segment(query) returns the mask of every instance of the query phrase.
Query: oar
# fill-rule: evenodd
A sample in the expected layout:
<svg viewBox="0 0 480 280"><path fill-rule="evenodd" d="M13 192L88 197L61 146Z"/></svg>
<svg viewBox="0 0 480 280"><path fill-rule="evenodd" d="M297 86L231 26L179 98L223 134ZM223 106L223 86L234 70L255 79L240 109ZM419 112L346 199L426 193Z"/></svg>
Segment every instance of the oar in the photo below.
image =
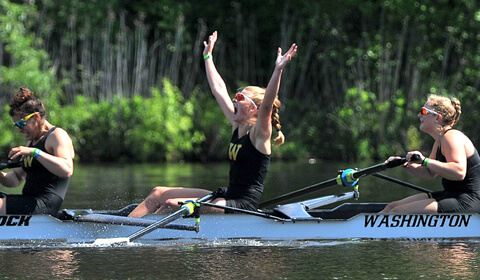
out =
<svg viewBox="0 0 480 280"><path fill-rule="evenodd" d="M351 169L343 171L341 175L339 175L335 178L319 183L306 187L302 189L285 194L264 202L260 203L259 208L261 208L272 205L277 204L284 201L323 189L341 184L344 180L339 181L342 177L346 179L350 184L364 176L382 171L388 168L392 168L400 165L406 162L406 158L402 158L393 160L387 163L383 163L372 166L364 169L358 170L353 170Z"/></svg>
<svg viewBox="0 0 480 280"><path fill-rule="evenodd" d="M241 213L257 216L270 219L273 219L277 221L287 221L287 219L282 218L272 215L268 213L256 211L247 210L223 205L219 205L211 203L205 202L201 204L204 205L211 207L227 210L229 210Z"/></svg>
<svg viewBox="0 0 480 280"><path fill-rule="evenodd" d="M23 166L23 161L18 161L12 162L14 161L9 161L6 163L0 163L0 170L6 169L9 168L15 168Z"/></svg>
<svg viewBox="0 0 480 280"><path fill-rule="evenodd" d="M133 233L127 237L111 238L100 239L96 239L93 245L111 245L117 243L127 243L137 239L155 230L164 226L181 217L185 215L189 215L193 214L195 205L196 203L200 203L209 200L213 197L213 194L210 194L199 199L195 202L191 201L183 204L181 208L175 212L152 224L144 228Z"/></svg>
<svg viewBox="0 0 480 280"><path fill-rule="evenodd" d="M418 186L414 185L410 183L406 182L390 177L383 174L378 173L374 173L372 176L378 177L388 181L396 183L422 192L428 193L432 193L432 191Z"/></svg>

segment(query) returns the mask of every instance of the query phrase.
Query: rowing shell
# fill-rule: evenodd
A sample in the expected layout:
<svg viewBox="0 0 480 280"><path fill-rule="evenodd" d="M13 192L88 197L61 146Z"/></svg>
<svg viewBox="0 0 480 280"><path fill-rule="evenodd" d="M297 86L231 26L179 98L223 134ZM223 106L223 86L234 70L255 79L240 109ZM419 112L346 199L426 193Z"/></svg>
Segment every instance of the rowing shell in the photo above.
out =
<svg viewBox="0 0 480 280"><path fill-rule="evenodd" d="M337 185L353 187L354 191L342 194L326 196L284 205L280 205L267 212L232 209L237 214L218 214L202 215L200 224L198 219L177 219L187 212L191 212L188 216L196 215L200 212L194 210L202 204L212 207L218 207L207 202L212 194L196 201L185 203L180 210L168 216L150 215L140 219L126 217L133 207L127 207L115 212L95 212L91 210L62 210L57 218L46 215L8 215L0 216L0 242L23 240L36 241L63 241L74 243L110 244L120 242L159 240L198 240L241 239L286 240L340 239L357 238L392 239L471 238L480 238L480 217L477 213L439 214L379 214L386 204L343 204L337 208L318 210L320 207L352 198L358 198L358 181L361 177L406 163L405 157L387 163L383 163L359 170L355 169L340 170L337 177L278 197L262 203L260 207L276 204L321 189ZM0 169L13 168L15 163L0 164Z"/></svg>
<svg viewBox="0 0 480 280"><path fill-rule="evenodd" d="M192 227L194 219L186 218L178 220L168 228L161 228L147 234L137 241L142 242L165 240L207 240L211 241L225 239L293 240L340 239L360 238L379 239L465 239L480 238L480 215L473 213L435 214L381 214L377 211L383 208L386 204L377 204L345 203L331 210L321 210L309 211L310 217L298 218L265 218L244 214L206 214L201 216L201 221L198 228ZM62 241L70 243L89 243L99 238L115 238L129 235L162 218L162 216L150 215L140 219L133 219L109 214L95 213L86 213L74 219L61 219L46 215L10 215L0 216L0 242L17 241L41 242L46 241Z"/></svg>

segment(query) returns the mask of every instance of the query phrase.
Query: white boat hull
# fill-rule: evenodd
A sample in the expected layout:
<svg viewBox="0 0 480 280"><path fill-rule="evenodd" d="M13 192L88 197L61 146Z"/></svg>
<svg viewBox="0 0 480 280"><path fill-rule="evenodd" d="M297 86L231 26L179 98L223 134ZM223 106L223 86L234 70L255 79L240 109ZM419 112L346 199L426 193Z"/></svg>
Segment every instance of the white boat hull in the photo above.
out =
<svg viewBox="0 0 480 280"><path fill-rule="evenodd" d="M244 214L236 214L228 215L222 214L202 215L198 234L194 231L177 230L160 228L142 237L139 241L179 239L184 240L192 240L199 239L208 240L231 239L292 240L337 239L363 238L374 239L466 239L480 238L480 215L475 213L443 214L393 214L361 213L347 219L315 219L279 221L271 219ZM126 237L144 227L138 226L98 223L94 222L81 222L73 220L62 220L46 215L23 216L12 215L10 216L0 216L0 242L24 240L35 241L62 241L70 243L88 243L100 238L113 238ZM181 224L194 224L194 219L188 218L175 221ZM151 215L145 218L151 221L162 217Z"/></svg>

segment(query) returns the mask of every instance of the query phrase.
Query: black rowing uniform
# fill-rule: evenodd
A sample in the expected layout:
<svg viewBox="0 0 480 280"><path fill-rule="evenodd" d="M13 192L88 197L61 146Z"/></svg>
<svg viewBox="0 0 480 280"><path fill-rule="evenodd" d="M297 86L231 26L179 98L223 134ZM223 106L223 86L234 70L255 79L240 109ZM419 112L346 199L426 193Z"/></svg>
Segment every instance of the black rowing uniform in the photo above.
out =
<svg viewBox="0 0 480 280"><path fill-rule="evenodd" d="M474 154L467 158L467 170L465 178L461 181L454 181L443 178L442 183L444 190L442 191L433 192L432 196L438 203L438 212L441 213L466 212L480 212L480 157L476 148ZM436 159L442 162L446 162L446 157L441 153L441 148L439 145L436 155Z"/></svg>
<svg viewBox="0 0 480 280"><path fill-rule="evenodd" d="M28 156L23 159L24 163L23 169L27 174L24 186L22 191L22 195L6 195L6 214L49 214L53 216L57 215L66 194L70 178L62 178L55 175L49 171L36 159L32 156ZM56 127L52 127L38 143L34 145L30 144L29 146L39 149L43 152L47 153L45 146L46 139L54 131Z"/></svg>
<svg viewBox="0 0 480 280"><path fill-rule="evenodd" d="M232 207L255 211L257 211L264 187L264 183L269 169L270 161L270 155L263 154L255 148L248 133L242 137L238 139L238 127L234 132L228 150L228 155L230 162L230 171L229 175L230 179L229 186L225 192L226 205ZM231 213L231 211L226 210L225 213Z"/></svg>

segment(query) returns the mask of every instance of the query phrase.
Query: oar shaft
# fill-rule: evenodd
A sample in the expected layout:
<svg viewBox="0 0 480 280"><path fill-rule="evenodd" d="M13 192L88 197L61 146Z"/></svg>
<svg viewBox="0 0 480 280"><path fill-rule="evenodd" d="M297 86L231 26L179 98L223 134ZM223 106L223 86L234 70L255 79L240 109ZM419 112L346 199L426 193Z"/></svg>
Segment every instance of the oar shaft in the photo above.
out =
<svg viewBox="0 0 480 280"><path fill-rule="evenodd" d="M219 205L212 203L205 202L201 204L204 205L211 207L227 210L229 210L241 213L258 216L260 217L272 219L279 221L286 221L286 219L275 216L267 213L254 211L231 207L223 205Z"/></svg>
<svg viewBox="0 0 480 280"><path fill-rule="evenodd" d="M139 238L157 229L166 225L183 216L189 212L188 208L183 207L182 208L158 221L134 233L127 237L128 238L130 242ZM211 199L214 196L211 194L208 195L203 197L197 200L197 202L203 202Z"/></svg>
<svg viewBox="0 0 480 280"><path fill-rule="evenodd" d="M273 205L300 196L319 190L337 185L337 181L336 178L334 178L329 180L309 186L302 189L285 194L264 202L260 203L259 208L262 208L266 206Z"/></svg>
<svg viewBox="0 0 480 280"><path fill-rule="evenodd" d="M179 209L179 210L172 214L167 216L160 220L142 229L135 232L129 236L128 237L129 240L132 241L137 239L161 227L172 222L177 219L188 213L188 209L184 208Z"/></svg>
<svg viewBox="0 0 480 280"><path fill-rule="evenodd" d="M279 203L297 197L316 191L338 185L337 178L334 178L329 180L309 186L299 190L295 191L282 195L270 200L260 203L259 208L261 208ZM388 168L392 168L400 165L406 162L406 158L400 158L394 160L387 163L383 163L372 166L367 168L352 172L353 179L358 179L364 176L382 171Z"/></svg>
<svg viewBox="0 0 480 280"><path fill-rule="evenodd" d="M366 175L373 174L382 171L387 170L385 169L396 167L405 163L406 162L406 158L400 158L391 161L387 163L383 163L379 164L360 170L356 171L353 175L354 179L358 179Z"/></svg>
<svg viewBox="0 0 480 280"><path fill-rule="evenodd" d="M380 178L381 178L385 180L399 184L416 190L427 193L431 193L433 191L417 186L410 183L399 180L382 174L376 173L372 175Z"/></svg>

